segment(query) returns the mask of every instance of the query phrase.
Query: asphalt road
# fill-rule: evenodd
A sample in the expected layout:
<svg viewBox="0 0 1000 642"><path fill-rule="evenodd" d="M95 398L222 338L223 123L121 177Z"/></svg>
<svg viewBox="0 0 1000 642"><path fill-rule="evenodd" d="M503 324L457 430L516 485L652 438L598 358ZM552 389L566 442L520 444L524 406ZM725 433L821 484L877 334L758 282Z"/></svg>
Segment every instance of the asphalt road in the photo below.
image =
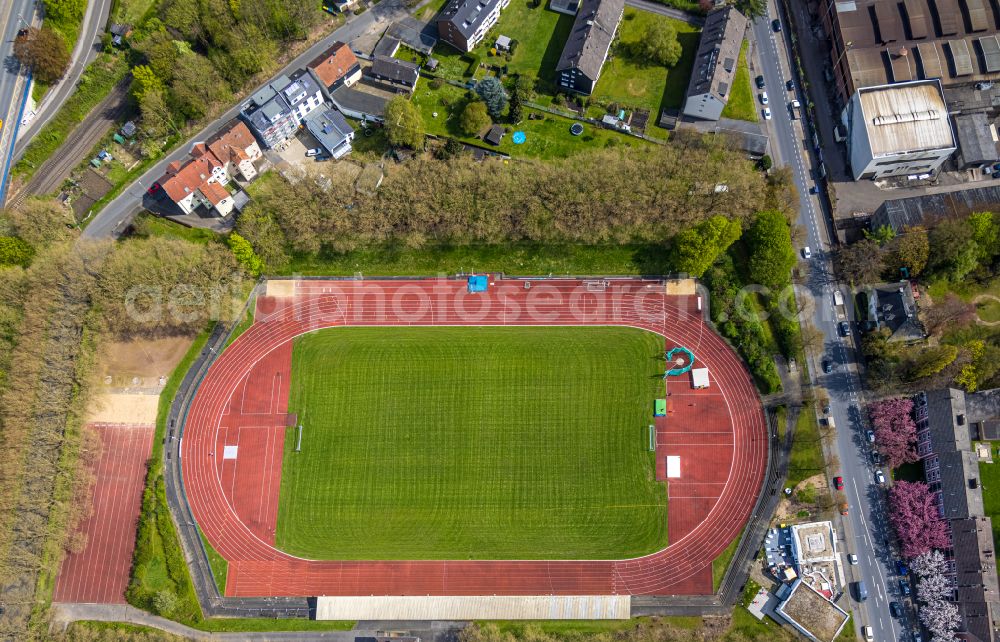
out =
<svg viewBox="0 0 1000 642"><path fill-rule="evenodd" d="M31 25L37 25L41 18L36 14L41 4L31 0L3 0L0 4L0 32L3 38L0 50L4 63L0 69L0 117L3 121L0 137L0 179L4 187L0 187L0 203L6 187L6 179L12 160L12 149L19 125L21 108L24 102L27 80L26 72L13 56L13 44L19 29Z"/></svg>
<svg viewBox="0 0 1000 642"><path fill-rule="evenodd" d="M829 220L819 199L808 192L815 182L816 160L801 120L790 120L788 103L795 98L805 104L807 99L797 90L788 93L785 83L790 77L790 52L785 37L788 25L779 34L772 31L771 20L778 15L772 3L769 16L756 20L751 26L758 62L753 73L763 75L773 117L767 123L775 165L790 165L800 197L799 223L806 232L806 243L811 249L805 292L798 292L800 304L813 305L807 312L824 335L824 354L811 357L808 365L814 382L827 390L836 430L835 450L840 462L839 471L832 474L842 476L849 512L841 521L842 555L856 627L871 626L876 641L910 640L909 628L890 616L889 601L902 601L889 544L890 533L886 510L885 488L877 484L861 413L863 406L861 386L853 337L840 337L837 323L854 313L847 287L837 281L833 272ZM864 580L869 598L863 602L856 601L855 583ZM837 288L844 294L846 306L835 310L833 294ZM822 368L823 358L833 361L833 371L827 375ZM850 565L846 558L851 553L858 555L858 565Z"/></svg>
<svg viewBox="0 0 1000 642"><path fill-rule="evenodd" d="M193 143L207 139L219 130L222 125L238 115L241 102L228 110L219 118L158 162L105 207L88 225L83 232L83 238L96 239L112 238L121 233L140 210L147 189L163 175L167 166L173 161L182 159L187 156ZM304 66L335 41L350 42L373 28L384 28L391 22L408 15L401 0L384 0L359 16L350 15L346 23L302 54L275 75L288 74Z"/></svg>
<svg viewBox="0 0 1000 642"><path fill-rule="evenodd" d="M15 162L20 158L31 139L58 111L67 98L73 93L81 76L87 65L95 59L100 50L101 44L100 37L107 23L113 0L89 0L87 6L80 33L72 53L70 65L66 73L55 86L51 87L35 110L35 115L17 131L13 157Z"/></svg>

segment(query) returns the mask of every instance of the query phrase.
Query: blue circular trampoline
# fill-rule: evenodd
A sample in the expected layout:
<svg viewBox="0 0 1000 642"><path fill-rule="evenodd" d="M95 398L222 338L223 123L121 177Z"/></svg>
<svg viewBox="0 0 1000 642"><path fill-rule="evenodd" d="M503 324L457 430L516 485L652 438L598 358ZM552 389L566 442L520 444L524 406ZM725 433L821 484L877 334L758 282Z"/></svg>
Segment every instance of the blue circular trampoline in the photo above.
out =
<svg viewBox="0 0 1000 642"><path fill-rule="evenodd" d="M581 135L583 133L584 129L583 125L579 123L575 123L570 127L570 131L572 135L577 136Z"/></svg>
<svg viewBox="0 0 1000 642"><path fill-rule="evenodd" d="M522 131L517 131L513 133L512 138L513 143L518 145L523 144L526 140L526 134Z"/></svg>

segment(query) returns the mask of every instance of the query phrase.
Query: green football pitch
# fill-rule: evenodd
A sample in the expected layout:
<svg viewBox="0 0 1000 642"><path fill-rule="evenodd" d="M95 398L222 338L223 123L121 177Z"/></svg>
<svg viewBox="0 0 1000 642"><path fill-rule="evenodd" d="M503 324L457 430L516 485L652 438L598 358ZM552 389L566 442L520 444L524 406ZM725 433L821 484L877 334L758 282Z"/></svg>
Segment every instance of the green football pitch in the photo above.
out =
<svg viewBox="0 0 1000 642"><path fill-rule="evenodd" d="M294 340L290 408L304 426L300 452L296 452L297 430L291 427L286 435L276 536L277 547L292 554L315 559L621 559L657 551L667 544L667 504L665 483L655 481L653 453L648 451L653 399L662 395L663 337L636 329L612 327L328 328Z"/></svg>

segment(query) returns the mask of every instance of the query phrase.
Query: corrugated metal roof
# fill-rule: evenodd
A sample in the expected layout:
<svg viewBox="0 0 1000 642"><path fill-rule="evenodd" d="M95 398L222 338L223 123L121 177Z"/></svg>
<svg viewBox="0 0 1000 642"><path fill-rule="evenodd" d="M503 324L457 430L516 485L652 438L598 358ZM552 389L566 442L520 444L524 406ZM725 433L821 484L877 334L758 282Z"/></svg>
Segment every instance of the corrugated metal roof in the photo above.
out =
<svg viewBox="0 0 1000 642"><path fill-rule="evenodd" d="M955 35L958 31L958 23L961 19L961 15L956 0L931 0L936 6L941 29L942 36Z"/></svg>
<svg viewBox="0 0 1000 642"><path fill-rule="evenodd" d="M986 71L990 73L1000 71L1000 41L995 34L979 38L979 44L982 50L985 67Z"/></svg>
<svg viewBox="0 0 1000 642"><path fill-rule="evenodd" d="M898 6L896 2L878 2L874 6L879 31L883 43L888 43L903 40L903 31L900 14L898 10Z"/></svg>
<svg viewBox="0 0 1000 642"><path fill-rule="evenodd" d="M908 49L904 47L895 47L886 50L885 54L889 59L893 82L904 82L916 79L915 68L915 61L912 60Z"/></svg>
<svg viewBox="0 0 1000 642"><path fill-rule="evenodd" d="M888 85L859 90L861 113L868 136L874 158L912 151L944 149L954 146L954 137L942 92L937 81L919 81L902 84Z"/></svg>
<svg viewBox="0 0 1000 642"><path fill-rule="evenodd" d="M912 39L918 39L926 38L928 34L926 6L924 0L904 0L904 6Z"/></svg>
<svg viewBox="0 0 1000 642"><path fill-rule="evenodd" d="M875 86L885 84L889 79L887 73L883 51L876 49L849 49L846 54L856 86L862 87Z"/></svg>
<svg viewBox="0 0 1000 642"><path fill-rule="evenodd" d="M965 4L970 21L971 31L975 32L987 30L989 26L984 0L962 0Z"/></svg>
<svg viewBox="0 0 1000 642"><path fill-rule="evenodd" d="M958 40L949 40L948 44L954 63L956 76L971 75L974 71L970 52L968 44L965 40L960 39Z"/></svg>
<svg viewBox="0 0 1000 642"><path fill-rule="evenodd" d="M934 42L918 43L917 48L923 70L923 75L924 79L940 78L945 75L945 64L940 54L938 43Z"/></svg>

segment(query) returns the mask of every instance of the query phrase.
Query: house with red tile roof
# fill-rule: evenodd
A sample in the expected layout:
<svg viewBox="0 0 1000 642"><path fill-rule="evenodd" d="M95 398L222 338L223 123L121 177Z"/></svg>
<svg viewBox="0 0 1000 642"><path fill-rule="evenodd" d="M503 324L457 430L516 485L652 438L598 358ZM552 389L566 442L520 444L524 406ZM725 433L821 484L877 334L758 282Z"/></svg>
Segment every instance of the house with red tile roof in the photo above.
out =
<svg viewBox="0 0 1000 642"><path fill-rule="evenodd" d="M328 93L342 86L350 87L362 78L362 71L358 59L348 45L342 42L335 42L332 46L307 65L309 72Z"/></svg>
<svg viewBox="0 0 1000 642"><path fill-rule="evenodd" d="M168 166L164 179L160 182L162 189L184 214L190 214L199 207L203 206L223 217L228 215L234 210L234 201L232 196L224 186L230 180L225 164L218 159L204 143L198 143L192 149L192 159L184 163L175 161Z"/></svg>
<svg viewBox="0 0 1000 642"><path fill-rule="evenodd" d="M252 181L257 175L257 169L253 163L263 156L257 141L245 123L237 119L233 119L215 136L207 141L207 147L218 160L222 162L229 177L239 175L244 181Z"/></svg>

